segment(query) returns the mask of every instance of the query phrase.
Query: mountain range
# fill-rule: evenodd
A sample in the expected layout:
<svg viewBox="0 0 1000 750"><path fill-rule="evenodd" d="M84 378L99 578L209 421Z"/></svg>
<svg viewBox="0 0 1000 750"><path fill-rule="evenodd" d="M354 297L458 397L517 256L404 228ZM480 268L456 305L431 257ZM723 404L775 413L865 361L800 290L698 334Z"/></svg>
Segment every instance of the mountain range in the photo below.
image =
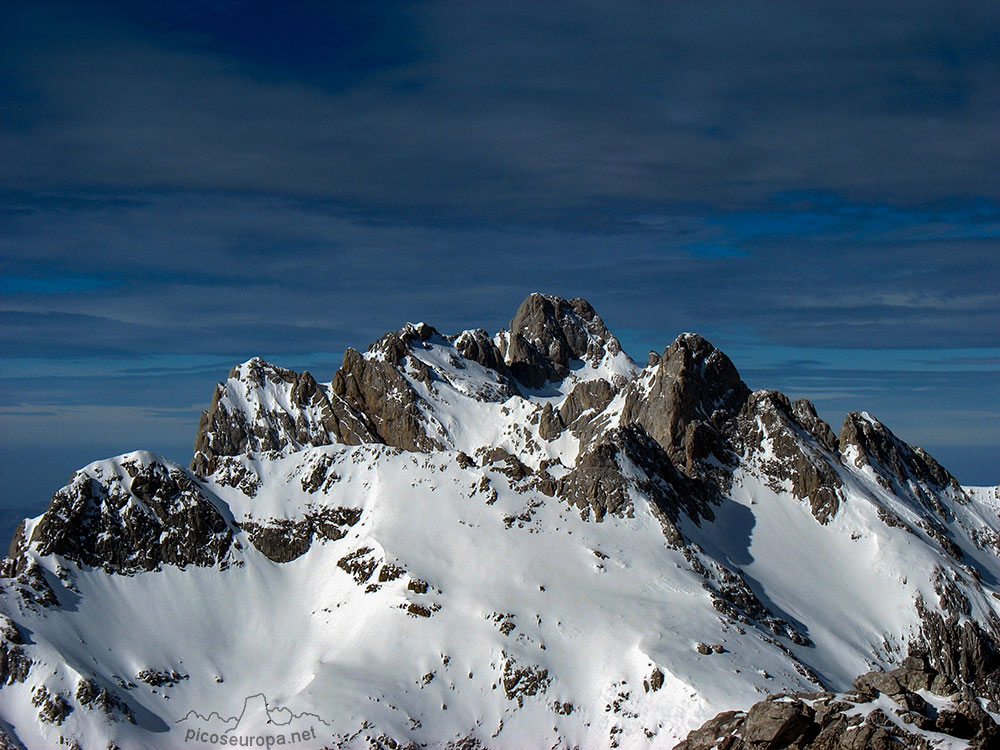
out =
<svg viewBox="0 0 1000 750"><path fill-rule="evenodd" d="M201 418L189 467L143 450L95 462L77 471L40 516L20 523L0 572L0 748L118 750L244 746L318 748L668 748L733 750L1000 747L1000 487L964 487L927 452L906 443L868 412L849 413L836 433L808 401L746 386L731 359L698 334L684 333L638 366L587 301L532 293L496 335L477 328L448 336L421 322L384 335L363 353L350 348L328 383L254 358L232 369Z"/></svg>

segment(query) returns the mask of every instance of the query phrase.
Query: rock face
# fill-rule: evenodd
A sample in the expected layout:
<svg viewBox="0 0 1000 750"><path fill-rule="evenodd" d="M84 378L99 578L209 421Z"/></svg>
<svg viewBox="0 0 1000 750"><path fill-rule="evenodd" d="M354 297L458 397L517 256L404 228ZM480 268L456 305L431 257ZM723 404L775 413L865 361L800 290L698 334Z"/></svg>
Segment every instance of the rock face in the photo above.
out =
<svg viewBox="0 0 1000 750"><path fill-rule="evenodd" d="M570 359L582 360L595 366L609 353L613 355L621 352L620 342L609 330L590 304L580 297L569 300L541 294L531 294L523 302L511 322L506 361L517 380L531 388L540 388L547 382L561 379L569 374Z"/></svg>
<svg viewBox="0 0 1000 750"><path fill-rule="evenodd" d="M0 685L7 685L24 682L33 663L23 650L24 640L14 622L8 617L0 615Z"/></svg>
<svg viewBox="0 0 1000 750"><path fill-rule="evenodd" d="M947 490L956 502L964 502L965 496L957 480L932 457L920 448L909 445L892 433L886 426L866 413L851 412L846 418L838 439L841 452L852 454L855 465L872 467L880 478L883 485L896 491L908 494L920 501L934 505L934 490Z"/></svg>
<svg viewBox="0 0 1000 750"><path fill-rule="evenodd" d="M578 383L558 409L553 409L552 404L547 402L540 417L539 434L543 439L552 440L567 428L579 435L585 444L589 443L592 435L586 428L590 421L604 410L617 392L614 386L603 378Z"/></svg>
<svg viewBox="0 0 1000 750"><path fill-rule="evenodd" d="M136 454L120 463L120 471L110 475L95 476L86 471L78 472L70 484L55 494L48 509L34 526L29 541L42 556L56 555L84 566L98 567L115 574L128 574L156 569L161 566L212 566L225 562L233 545L233 529L217 505L193 479L178 468L172 468L146 454Z"/></svg>
<svg viewBox="0 0 1000 750"><path fill-rule="evenodd" d="M758 391L751 394L740 415L740 431L739 440L745 457L756 464L778 490L786 485L795 497L809 501L813 514L820 523L828 523L836 513L840 502L843 483L835 468L840 462L840 454L831 450L832 432L827 424L818 418L811 403L802 399L793 406L785 395L775 391Z"/></svg>
<svg viewBox="0 0 1000 750"><path fill-rule="evenodd" d="M361 510L352 508L315 508L300 519L268 519L260 523L249 520L242 521L239 525L246 532L253 546L274 562L284 563L296 559L307 552L316 538L334 541L342 538L350 527L357 523L361 515Z"/></svg>
<svg viewBox="0 0 1000 750"><path fill-rule="evenodd" d="M417 451L438 450L444 446L425 433L426 420L418 408L421 398L399 369L401 365L414 367L416 378L427 386L431 385L431 372L420 361L409 357L409 345L427 340L437 332L427 325L384 335L369 351L375 356L364 357L354 349L348 349L341 367L334 376L330 391L357 412L365 415L367 423L371 425L371 435L380 442L406 450Z"/></svg>
<svg viewBox="0 0 1000 750"><path fill-rule="evenodd" d="M922 600L918 600L917 609L922 619L920 648L926 649L927 659L941 677L948 685L965 693L982 698L990 711L1000 713L1000 621L994 615L984 624L969 619L969 603L966 599L958 609L950 604L956 600L955 593L942 595L945 613L928 608Z"/></svg>
<svg viewBox="0 0 1000 750"><path fill-rule="evenodd" d="M198 429L191 468L200 475L209 475L217 469L219 456L234 456L253 452L298 450L304 447L325 445L336 442L354 445L374 440L367 420L334 394L325 393L308 372L296 373L255 358L231 371L227 382L217 386L209 409L203 412Z"/></svg>
<svg viewBox="0 0 1000 750"><path fill-rule="evenodd" d="M500 377L505 392L507 396L519 395L519 391L513 379L513 374L504 360L502 353L487 332L482 329L466 330L455 338L454 345L457 351L465 358L496 372Z"/></svg>
<svg viewBox="0 0 1000 750"><path fill-rule="evenodd" d="M975 750L993 748L1000 742L1000 725L980 706L973 693L966 690L959 691L945 676L929 666L925 655L910 655L900 667L889 672L871 672L857 677L852 691L839 694L823 692L770 696L745 712L731 711L723 712L689 734L674 750L783 750L787 748L802 750L894 750L901 747L929 750L938 745L942 734L953 740L964 740ZM940 705L931 705L917 691L927 691L941 698ZM887 698L893 707L889 710L879 698Z"/></svg>
<svg viewBox="0 0 1000 750"><path fill-rule="evenodd" d="M650 376L629 384L625 397L623 421L638 423L662 446L675 464L687 466L690 458L703 457L706 448L726 423L740 412L751 392L727 356L697 334L682 334L664 351Z"/></svg>

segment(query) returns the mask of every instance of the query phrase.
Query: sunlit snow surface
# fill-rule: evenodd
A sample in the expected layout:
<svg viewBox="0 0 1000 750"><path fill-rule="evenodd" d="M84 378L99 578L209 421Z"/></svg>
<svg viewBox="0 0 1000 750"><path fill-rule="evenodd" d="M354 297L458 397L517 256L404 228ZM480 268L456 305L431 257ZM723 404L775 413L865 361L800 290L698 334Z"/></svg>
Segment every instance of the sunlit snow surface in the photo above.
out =
<svg viewBox="0 0 1000 750"><path fill-rule="evenodd" d="M300 519L317 505L362 509L361 519L336 541L316 538L308 552L292 562L274 563L256 550L242 531L226 569L189 567L118 576L35 555L60 599L60 607L31 609L9 591L2 592L2 607L20 626L35 664L27 681L0 689L2 722L30 749L56 746L60 738L77 739L86 750L114 741L124 750L221 746L186 739L186 730L197 723L220 732L246 709L244 728L274 733L309 724L318 737L291 747L366 747L365 730L434 747L473 735L488 747L673 747L686 733L723 709L746 708L768 693L819 689L795 665L796 657L834 690L846 690L857 673L896 662L919 626L913 599L937 602L930 579L935 565L959 569L924 537L880 522L875 506L888 505L905 521L915 511L848 460L842 470L846 499L829 525L819 525L806 502L770 487L748 467L740 468L714 522L682 522L682 532L702 550L701 557L740 570L761 602L812 640L802 647L758 627L726 622L686 556L669 547L647 499L633 491L633 516L588 522L564 501L512 483L498 467L463 466L458 455L500 445L533 467L556 456L571 467L580 448L568 430L552 443L539 439L532 417L547 400L558 406L580 378L632 378L638 373L628 358L576 365L569 379L547 390L505 400L493 393L495 374L470 361L456 368L449 342L435 339L416 355L437 373L431 387L411 377L432 434L447 448L431 454L407 453L380 445L328 446L238 459L261 478L253 497L208 478L201 485L226 516L237 520ZM970 503L955 508L948 532L983 572L983 595L972 598L974 617L993 611L999 559L972 544L969 529L999 528L997 488L969 488ZM96 710L74 709L61 725L39 723L31 697L41 683L52 693L74 694L81 676L118 691L134 713L135 725ZM181 467L145 452L91 464L82 471L107 476L127 460ZM377 572L361 585L338 562L365 548ZM291 409L277 385L262 394L232 388L248 409L265 398ZM327 483L310 494L301 481L328 458ZM173 685L153 686L135 678L143 669L179 675ZM536 689L518 693L517 670L526 670ZM665 678L659 691L643 687L657 668ZM395 580L378 581L386 564L403 570ZM721 653L699 654L698 643L722 646ZM620 398L606 412L620 414Z"/></svg>

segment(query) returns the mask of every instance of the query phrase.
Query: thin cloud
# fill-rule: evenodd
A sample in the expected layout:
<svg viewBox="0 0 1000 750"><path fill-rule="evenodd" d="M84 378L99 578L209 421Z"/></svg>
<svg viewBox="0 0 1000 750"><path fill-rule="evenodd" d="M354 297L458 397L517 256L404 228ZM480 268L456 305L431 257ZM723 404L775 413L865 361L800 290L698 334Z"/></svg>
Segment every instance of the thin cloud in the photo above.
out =
<svg viewBox="0 0 1000 750"><path fill-rule="evenodd" d="M735 209L779 192L803 188L880 199L928 201L947 195L1000 197L987 154L1000 148L998 129L997 10L989 4L960 4L947 14L934 4L908 3L830 7L798 3L582 4L571 15L560 6L442 3L381 18L381 31L419 40L419 54L371 68L348 85L324 86L308 61L285 65L279 78L237 45L197 46L143 18L103 20L68 6L32 8L14 16L5 50L5 93L20 92L20 121L7 128L7 184L33 190L88 186L238 191L333 198L351 205L401 211L419 209L476 217L586 221L579 207L598 200L614 213L627 206L700 202Z"/></svg>

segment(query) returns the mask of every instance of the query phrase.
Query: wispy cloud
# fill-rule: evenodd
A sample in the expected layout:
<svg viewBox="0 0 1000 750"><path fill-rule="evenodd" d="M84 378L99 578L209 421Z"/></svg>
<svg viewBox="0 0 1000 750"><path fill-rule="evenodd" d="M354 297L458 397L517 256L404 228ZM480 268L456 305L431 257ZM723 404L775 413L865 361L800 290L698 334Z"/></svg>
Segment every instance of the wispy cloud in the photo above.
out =
<svg viewBox="0 0 1000 750"><path fill-rule="evenodd" d="M822 191L877 200L936 201L943 196L1000 198L987 154L997 152L997 11L993 5L965 3L947 15L931 3L836 4L766 3L579 4L571 14L559 5L443 3L388 11L362 21L321 13L295 30L304 35L299 57L268 49L260 33L239 35L267 14L262 5L240 6L171 27L153 12L96 11L72 5L31 5L9 14L3 48L4 92L19 105L7 116L6 183L29 190L86 187L241 191L327 197L362 208L433 211L445 215L577 222L639 206L708 204L733 210L783 191ZM374 38L410 40L405 54L323 60L319 38L352 21ZM355 71L331 80L323 70Z"/></svg>
<svg viewBox="0 0 1000 750"><path fill-rule="evenodd" d="M4 5L0 36L0 340L4 431L15 435L14 419L38 419L38 440L92 440L97 429L123 450L168 422L172 445L186 446L195 425L178 426L233 364L259 353L328 378L346 346L361 347L407 320L423 319L445 331L503 327L529 290L588 297L635 354L661 349L681 330L698 330L731 352L751 381L817 397L829 414L884 404L919 443L928 390L958 415L996 398L995 351L1000 339L1000 187L991 155L1000 152L1000 4L968 2L803 3L790 1L536 4L497 2L275 4L265 3L40 2Z"/></svg>

